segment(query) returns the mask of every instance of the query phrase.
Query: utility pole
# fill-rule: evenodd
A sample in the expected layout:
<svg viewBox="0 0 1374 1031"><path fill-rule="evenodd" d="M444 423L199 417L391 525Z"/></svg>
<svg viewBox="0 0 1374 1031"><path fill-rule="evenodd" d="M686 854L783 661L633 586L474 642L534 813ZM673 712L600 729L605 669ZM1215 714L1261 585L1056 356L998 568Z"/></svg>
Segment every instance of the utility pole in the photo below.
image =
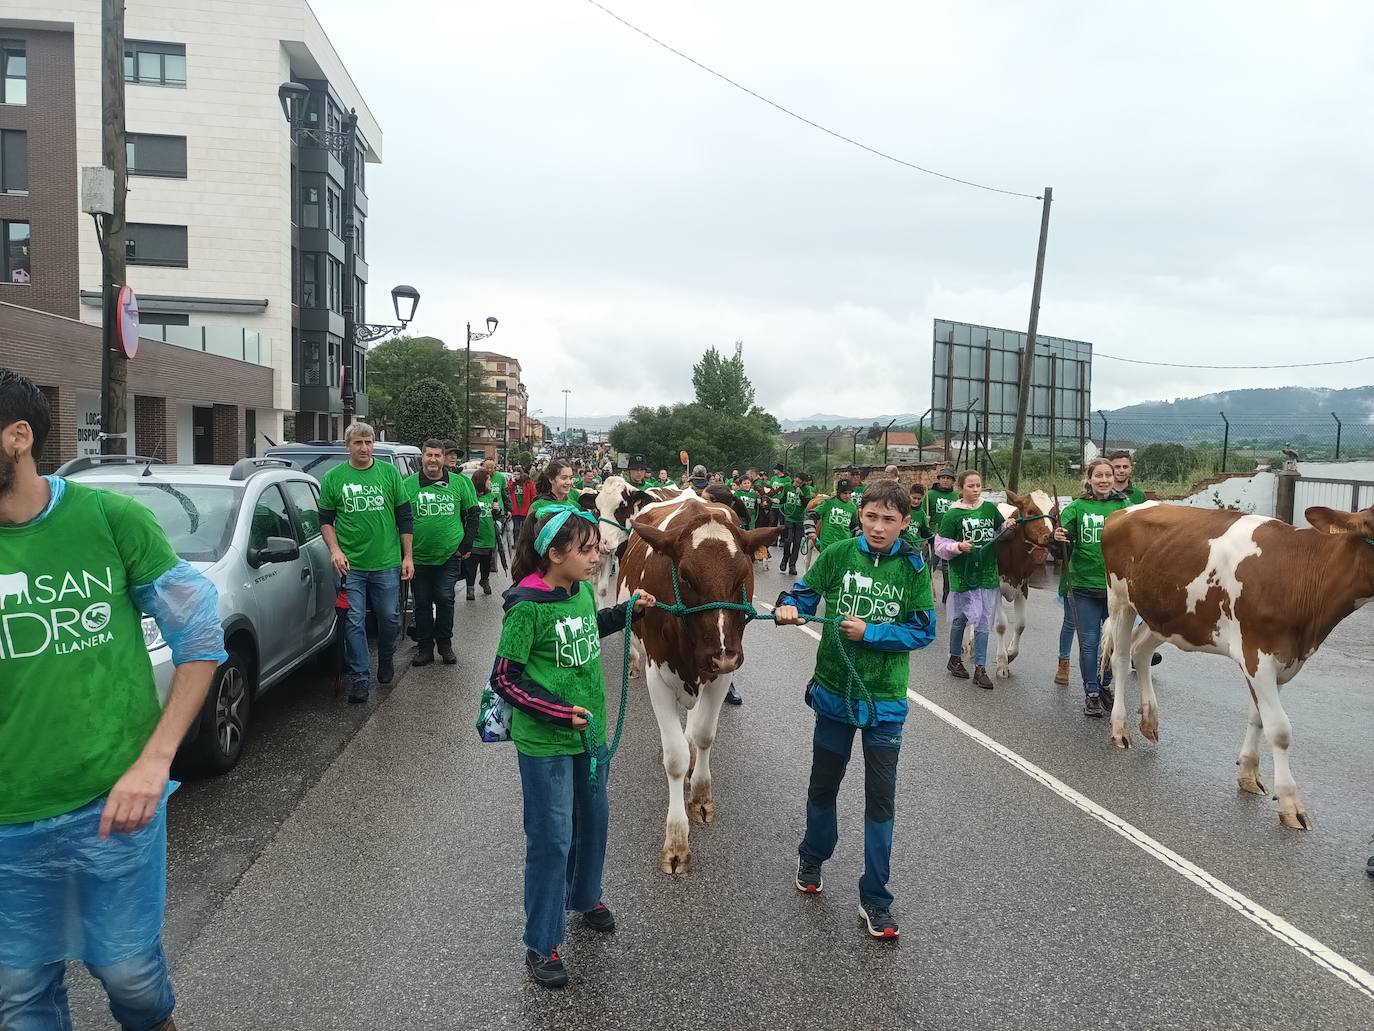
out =
<svg viewBox="0 0 1374 1031"><path fill-rule="evenodd" d="M127 169L125 115L124 48L124 0L102 0L102 163L113 171L113 200L111 213L103 216L102 249L102 333L101 454L114 454L127 452L127 360L121 343L117 293L126 281L125 221Z"/></svg>
<svg viewBox="0 0 1374 1031"><path fill-rule="evenodd" d="M1022 361L1017 412L1013 444L1007 481L1007 489L1014 491L1018 490L1028 408L1030 403L1033 368L1046 249L1049 217L1052 200L1052 188L1047 186L1043 194L1043 204L1026 346Z"/></svg>
<svg viewBox="0 0 1374 1031"><path fill-rule="evenodd" d="M565 396L565 415L563 423L563 442L566 448L568 441L568 398L571 390L565 387L562 391Z"/></svg>

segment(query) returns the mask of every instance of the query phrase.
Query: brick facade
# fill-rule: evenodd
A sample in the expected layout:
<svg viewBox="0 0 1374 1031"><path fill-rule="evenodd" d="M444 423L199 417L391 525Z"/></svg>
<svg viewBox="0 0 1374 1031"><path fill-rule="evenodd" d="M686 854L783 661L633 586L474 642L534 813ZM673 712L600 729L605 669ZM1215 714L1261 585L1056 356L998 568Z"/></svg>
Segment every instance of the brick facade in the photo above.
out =
<svg viewBox="0 0 1374 1031"><path fill-rule="evenodd" d="M79 211L79 168L76 138L74 52L72 32L0 27L0 38L24 41L27 61L27 103L23 105L0 105L0 129L24 131L27 135L28 195L0 194L0 218L29 221L31 282L20 285L0 280L0 301L76 318L79 306L79 266L78 235L82 216Z"/></svg>
<svg viewBox="0 0 1374 1031"><path fill-rule="evenodd" d="M134 415L135 446L142 454L145 446L165 446L168 461L191 462L192 455L177 453L177 403L214 407L215 462L233 462L244 455L244 408L271 409L273 398L272 368L142 338L137 356L128 363L128 396ZM100 327L0 302L0 363L30 378L44 390L52 407L53 431L43 455L42 469L46 472L77 454L78 390L100 391Z"/></svg>

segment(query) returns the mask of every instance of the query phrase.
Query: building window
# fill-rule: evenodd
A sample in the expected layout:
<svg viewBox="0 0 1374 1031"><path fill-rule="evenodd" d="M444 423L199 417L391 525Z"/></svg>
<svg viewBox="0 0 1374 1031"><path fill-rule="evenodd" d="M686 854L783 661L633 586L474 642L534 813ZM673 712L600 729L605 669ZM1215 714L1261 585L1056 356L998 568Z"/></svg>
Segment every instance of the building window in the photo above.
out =
<svg viewBox="0 0 1374 1031"><path fill-rule="evenodd" d="M366 151L364 147L360 146L357 150L355 156L355 187L357 191L365 193L365 188L366 184L365 179Z"/></svg>
<svg viewBox="0 0 1374 1031"><path fill-rule="evenodd" d="M327 201L327 229L336 236L340 235L340 195L332 189L326 189Z"/></svg>
<svg viewBox="0 0 1374 1031"><path fill-rule="evenodd" d="M321 278L319 272L321 254L310 252L302 254L301 303L302 308L318 308L323 307L323 303L321 291Z"/></svg>
<svg viewBox="0 0 1374 1031"><path fill-rule="evenodd" d="M28 221L2 221L0 225L3 229L4 248L3 257L3 281L9 284L28 285L31 281L30 246L30 226Z"/></svg>
<svg viewBox="0 0 1374 1031"><path fill-rule="evenodd" d="M139 223L128 223L127 228L126 259L130 264L188 268L188 242L186 226Z"/></svg>
<svg viewBox="0 0 1374 1031"><path fill-rule="evenodd" d="M329 307L332 311L342 314L342 263L330 257L328 261L328 275Z"/></svg>
<svg viewBox="0 0 1374 1031"><path fill-rule="evenodd" d="M184 45L142 41L126 41L124 56L124 74L126 83L184 87L186 83L186 61Z"/></svg>
<svg viewBox="0 0 1374 1031"><path fill-rule="evenodd" d="M303 377L301 381L303 385L318 386L322 384L322 349L320 340L313 337L306 337L302 342L302 369Z"/></svg>
<svg viewBox="0 0 1374 1031"><path fill-rule="evenodd" d="M365 393L367 388L367 370L366 353L361 347L355 350L355 365L356 369L355 392L360 393Z"/></svg>
<svg viewBox="0 0 1374 1031"><path fill-rule="evenodd" d="M501 390L505 390L507 387L507 381L503 379L499 379L495 381L495 389Z"/></svg>
<svg viewBox="0 0 1374 1031"><path fill-rule="evenodd" d="M189 326L189 315L184 313L160 312L141 310L139 316L140 326Z"/></svg>
<svg viewBox="0 0 1374 1031"><path fill-rule="evenodd" d="M0 191L10 194L26 194L29 188L27 160L27 132L12 130L2 130L0 134Z"/></svg>
<svg viewBox="0 0 1374 1031"><path fill-rule="evenodd" d="M328 366L326 371L327 385L331 387L340 387L340 375L342 359L342 338L330 335L328 339Z"/></svg>
<svg viewBox="0 0 1374 1031"><path fill-rule="evenodd" d="M355 218L354 233L356 255L360 259L365 259L366 254L365 249L365 243L364 220Z"/></svg>
<svg viewBox="0 0 1374 1031"><path fill-rule="evenodd" d="M187 178L187 141L185 136L128 133L126 143L128 175L180 178Z"/></svg>
<svg viewBox="0 0 1374 1031"><path fill-rule="evenodd" d="M365 299L366 283L361 279L355 277L354 294L355 321L359 323L365 323L366 312L365 307Z"/></svg>
<svg viewBox="0 0 1374 1031"><path fill-rule="evenodd" d="M7 40L0 42L0 59L3 63L3 80L0 84L0 103L11 105L26 105L27 99L26 44L21 41Z"/></svg>
<svg viewBox="0 0 1374 1031"><path fill-rule="evenodd" d="M318 228L322 227L321 208L321 191L319 187L313 186L306 186L301 189L301 226L307 228Z"/></svg>

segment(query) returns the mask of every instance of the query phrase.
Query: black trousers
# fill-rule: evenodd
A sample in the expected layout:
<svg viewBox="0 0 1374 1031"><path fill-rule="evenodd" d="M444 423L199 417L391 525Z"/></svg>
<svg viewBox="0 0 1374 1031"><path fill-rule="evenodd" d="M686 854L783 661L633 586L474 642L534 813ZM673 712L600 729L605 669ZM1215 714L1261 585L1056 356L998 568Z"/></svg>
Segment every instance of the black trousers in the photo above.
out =
<svg viewBox="0 0 1374 1031"><path fill-rule="evenodd" d="M804 524L800 522L784 522L781 540L783 552L781 563L783 568L795 568L799 556Z"/></svg>
<svg viewBox="0 0 1374 1031"><path fill-rule="evenodd" d="M474 548L469 559L464 564L466 583L467 588L471 590L480 577L480 582L484 587L488 585L493 567L494 549L478 549Z"/></svg>
<svg viewBox="0 0 1374 1031"><path fill-rule="evenodd" d="M462 574L464 563L460 555L456 553L441 565L428 565L416 564L412 584L417 645L422 647L447 646L451 643L453 629L455 592L456 584Z"/></svg>

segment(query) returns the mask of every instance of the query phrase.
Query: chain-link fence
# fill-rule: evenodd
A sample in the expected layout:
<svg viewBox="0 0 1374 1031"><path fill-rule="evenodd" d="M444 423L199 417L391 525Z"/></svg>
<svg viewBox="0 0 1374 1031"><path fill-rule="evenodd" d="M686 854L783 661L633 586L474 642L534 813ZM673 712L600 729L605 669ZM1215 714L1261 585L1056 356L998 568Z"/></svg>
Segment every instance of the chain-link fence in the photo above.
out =
<svg viewBox="0 0 1374 1031"><path fill-rule="evenodd" d="M1340 462L1374 459L1374 423L1367 414L1286 414L1234 416L1223 413L1210 417L1108 414L1098 411L1086 426L1076 424L1077 434L1049 436L1049 420L1029 419L1022 463L1021 486L1076 490L1085 456L1122 450L1132 453L1136 484L1167 496L1183 495L1215 476L1281 468L1289 454L1308 462ZM985 438L974 415L967 430L936 441L958 466L979 468L989 486L1000 486L1010 464L1011 440L1003 436Z"/></svg>

